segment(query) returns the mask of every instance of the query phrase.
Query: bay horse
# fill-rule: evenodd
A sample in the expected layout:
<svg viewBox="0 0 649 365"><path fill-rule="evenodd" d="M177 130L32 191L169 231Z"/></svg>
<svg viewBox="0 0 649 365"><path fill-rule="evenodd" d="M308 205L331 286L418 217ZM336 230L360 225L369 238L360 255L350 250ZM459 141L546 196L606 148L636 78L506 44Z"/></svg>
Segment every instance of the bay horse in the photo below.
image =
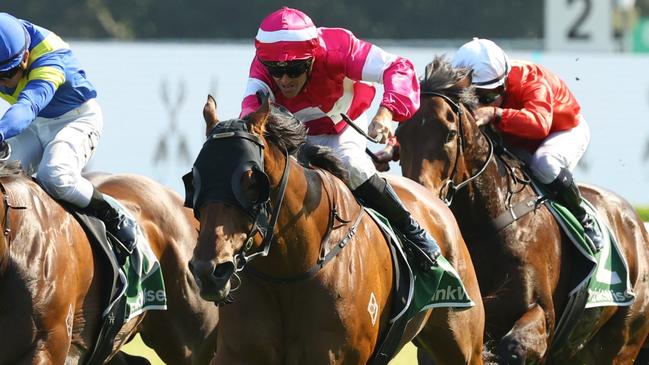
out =
<svg viewBox="0 0 649 365"><path fill-rule="evenodd" d="M17 166L2 165L0 169L0 218L3 233L0 238L0 365L30 364L85 364L95 344L110 288L108 264L106 259L94 249L78 221L40 188L34 180L24 174ZM168 364L208 364L215 352L218 309L201 299L187 266L197 238L197 223L178 195L148 178L135 175L94 175L91 180L101 191L114 197L130 210L137 220L161 265L167 293L167 311L149 311L132 318L116 336L109 364L144 363L148 361L130 362L135 358L118 352L119 347L139 331L144 342Z"/></svg>
<svg viewBox="0 0 649 365"><path fill-rule="evenodd" d="M649 332L648 312L649 298L648 234L633 207L616 194L594 186L580 185L583 196L596 207L616 236L628 263L631 284L636 297L632 306L586 308L582 316L596 323L591 331L573 337L570 349L558 352L552 345L558 319L564 310L575 271L571 244L544 203L507 226L494 229L495 219L512 207L535 196L516 159L493 152L496 131L478 128L470 110L478 104L470 82L469 70L452 68L443 57L437 57L427 67L421 82L421 107L412 119L401 124L396 133L400 146L401 166L403 175L421 183L449 203L468 245L479 278L486 314L486 338L490 340L497 360L504 364L532 364L537 363L568 364L632 364Z"/></svg>
<svg viewBox="0 0 649 365"><path fill-rule="evenodd" d="M292 116L265 100L257 111L241 120L217 121L215 100L209 97L204 109L208 137L194 166L194 193L192 203L200 222L199 238L191 263L203 299L224 304L220 308L219 335L215 363L280 365L311 364L366 364L375 350L380 336L387 327L390 310L390 294L393 286L391 258L385 239L375 223L357 202L341 179L315 166L326 166L341 176L339 162L328 149L305 144L306 132L304 126ZM415 343L428 350L440 364L481 364L483 315L479 292L470 257L451 212L422 186L398 177L390 181L416 217L440 243L444 255L458 271L475 306L464 310L437 308L422 312L413 318L406 329L399 348L418 334ZM269 200L270 215L262 217L252 205ZM311 164L301 163L292 155L297 150Z"/></svg>

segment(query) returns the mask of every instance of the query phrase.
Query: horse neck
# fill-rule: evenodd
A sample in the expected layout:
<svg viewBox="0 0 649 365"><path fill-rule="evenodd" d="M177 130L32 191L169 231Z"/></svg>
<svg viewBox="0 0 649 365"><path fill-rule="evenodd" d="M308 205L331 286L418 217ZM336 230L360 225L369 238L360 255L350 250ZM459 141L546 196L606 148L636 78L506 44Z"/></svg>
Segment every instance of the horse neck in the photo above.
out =
<svg viewBox="0 0 649 365"><path fill-rule="evenodd" d="M296 275L311 267L319 256L321 244L329 228L329 217L332 206L328 196L330 187L325 186L326 182L322 179L322 175L303 167L292 158L289 158L290 170L287 186L269 256L272 260L264 260L268 262L275 262L266 268L280 275ZM266 171L269 176L272 191L277 194L284 169L284 165L286 160L281 152L277 151L272 158L265 161ZM277 260L283 263L277 266Z"/></svg>
<svg viewBox="0 0 649 365"><path fill-rule="evenodd" d="M477 130L471 143L467 143L468 147L464 153L463 163L465 172L463 178L467 179L477 174L486 165L485 170L463 189L459 191L451 208L461 213L458 217L463 217L478 224L483 224L501 213L509 191L509 182L510 176L501 160L495 154L490 157L488 137Z"/></svg>

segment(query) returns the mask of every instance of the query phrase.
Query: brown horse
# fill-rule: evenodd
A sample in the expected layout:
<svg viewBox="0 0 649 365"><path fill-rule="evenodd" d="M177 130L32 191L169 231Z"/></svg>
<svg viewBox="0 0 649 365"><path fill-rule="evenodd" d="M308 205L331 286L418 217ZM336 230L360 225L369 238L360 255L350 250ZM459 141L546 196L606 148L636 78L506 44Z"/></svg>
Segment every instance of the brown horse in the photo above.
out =
<svg viewBox="0 0 649 365"><path fill-rule="evenodd" d="M215 363L227 364L366 364L375 350L380 336L388 325L393 272L389 250L381 231L356 201L344 183L331 173L302 165L290 154L299 149L313 165L327 165L334 172L337 161L329 150L304 144L306 135L304 127L293 117L273 107L272 113L267 101L254 113L242 120L217 121L215 102L210 96L204 110L209 136L194 166L194 207L200 221L199 239L191 264L203 298L216 302L233 302L220 308L220 332ZM458 271L476 305L466 311L441 308L422 312L408 324L400 346L410 340L419 332L416 342L431 352L438 362L444 364L481 364L483 321L482 307L471 261L451 212L420 185L401 178L390 180L413 213L440 242L444 254ZM271 214L258 204L268 199Z"/></svg>
<svg viewBox="0 0 649 365"><path fill-rule="evenodd" d="M505 155L494 154L491 140L475 123L470 110L476 103L467 70L452 69L449 63L442 58L436 58L427 68L422 83L421 108L412 119L402 124L397 130L403 175L421 183L450 203L470 250L480 282L486 313L486 337L496 342L499 362L513 364L548 363L561 364L632 364L649 331L647 307L649 303L648 280L649 238L643 224L632 207L616 194L591 186L581 186L582 194L595 206L616 235L628 262L631 284L637 298L632 305L623 307L600 307L585 309L581 318L596 323L586 334L577 329L570 339L568 348L561 351L552 347L557 321L565 308L575 269L571 244L545 205L541 205L507 226L494 228L494 219L520 202L529 200L534 194L516 159ZM585 322L578 321L576 328Z"/></svg>
<svg viewBox="0 0 649 365"><path fill-rule="evenodd" d="M0 236L0 364L82 364L86 362L95 343L110 288L106 259L93 248L78 221L49 196L32 180L17 169L3 166L0 178L1 201L0 218L4 234ZM130 320L117 335L112 355L139 330L144 342L155 350L167 364L207 364L213 356L216 340L217 308L201 300L187 266L197 237L197 224L189 210L183 208L181 199L178 195L149 179L133 175L94 176L94 182L99 189L121 201L136 217L162 267L168 299L168 311L149 311ZM121 353L110 363L121 364L133 358Z"/></svg>

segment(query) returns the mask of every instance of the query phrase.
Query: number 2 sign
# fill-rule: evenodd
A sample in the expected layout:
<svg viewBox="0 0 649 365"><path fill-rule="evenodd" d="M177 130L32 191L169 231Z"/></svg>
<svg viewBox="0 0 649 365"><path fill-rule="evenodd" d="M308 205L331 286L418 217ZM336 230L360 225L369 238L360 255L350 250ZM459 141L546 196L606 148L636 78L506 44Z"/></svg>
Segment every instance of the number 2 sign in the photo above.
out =
<svg viewBox="0 0 649 365"><path fill-rule="evenodd" d="M612 0L545 0L545 16L544 21L545 47L546 51L613 51L615 46L612 27Z"/></svg>

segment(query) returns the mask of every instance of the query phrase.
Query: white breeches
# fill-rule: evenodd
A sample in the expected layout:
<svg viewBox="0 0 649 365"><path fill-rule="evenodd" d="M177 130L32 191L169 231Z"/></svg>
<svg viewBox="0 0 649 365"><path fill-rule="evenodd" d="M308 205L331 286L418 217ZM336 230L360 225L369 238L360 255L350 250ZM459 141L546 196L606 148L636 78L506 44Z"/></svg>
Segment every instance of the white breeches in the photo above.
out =
<svg viewBox="0 0 649 365"><path fill-rule="evenodd" d="M377 172L373 163L365 151L367 144L367 139L351 127L347 127L340 135L313 135L307 136L307 140L311 143L332 148L342 161L344 166L349 172L349 179L348 184L351 189L355 189ZM363 130L367 130L369 123L367 116L364 112L353 122Z"/></svg>
<svg viewBox="0 0 649 365"><path fill-rule="evenodd" d="M558 132L552 133L546 138L532 155L523 153L519 155L529 164L530 168L537 179L544 184L548 184L555 180L563 167L573 171L579 161L585 152L590 142L590 129L582 115L579 116L580 121L578 125L572 129Z"/></svg>
<svg viewBox="0 0 649 365"><path fill-rule="evenodd" d="M92 183L80 175L83 169L90 159L98 144L103 126L103 118L101 108L95 99L91 99L82 105L56 118L46 118L36 117L30 126L18 135L7 140L13 150L10 159L20 161L23 169L29 174L35 173L37 178L51 195L80 207L86 207L89 203L94 189Z"/></svg>

